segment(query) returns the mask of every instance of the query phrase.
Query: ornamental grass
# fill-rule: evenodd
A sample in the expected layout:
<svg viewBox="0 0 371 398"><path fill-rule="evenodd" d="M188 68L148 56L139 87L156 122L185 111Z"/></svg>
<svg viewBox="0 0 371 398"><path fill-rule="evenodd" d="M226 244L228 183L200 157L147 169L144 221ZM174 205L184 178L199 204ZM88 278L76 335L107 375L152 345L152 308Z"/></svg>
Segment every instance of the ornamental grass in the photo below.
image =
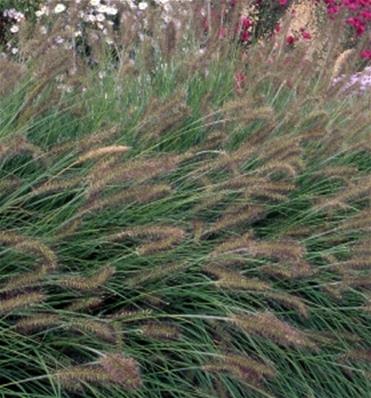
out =
<svg viewBox="0 0 371 398"><path fill-rule="evenodd" d="M371 389L370 271L371 193L371 125L368 96L347 96L330 84L336 60L330 50L325 69L305 57L305 48L287 48L284 39L278 47L270 42L255 44L242 56L240 46L211 40L202 51L193 40L186 48L174 43L174 27L169 27L162 55L156 46L150 69L146 52L140 46L133 62L104 53L104 62L72 77L64 74L70 63L52 49L34 59L23 60L21 79L3 82L8 94L0 98L0 396L39 398L111 397L160 398L251 398L348 397L367 398ZM59 85L60 74L71 89Z"/></svg>

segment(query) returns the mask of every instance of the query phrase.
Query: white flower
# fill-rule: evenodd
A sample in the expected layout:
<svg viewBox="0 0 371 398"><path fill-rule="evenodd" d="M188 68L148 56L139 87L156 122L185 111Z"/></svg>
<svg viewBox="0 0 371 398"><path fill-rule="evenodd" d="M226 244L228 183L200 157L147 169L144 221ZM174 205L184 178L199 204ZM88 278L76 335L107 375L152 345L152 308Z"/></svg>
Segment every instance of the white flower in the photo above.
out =
<svg viewBox="0 0 371 398"><path fill-rule="evenodd" d="M24 14L22 12L18 12L16 9L12 8L13 9L7 9L3 11L3 14L4 16L14 20L17 22L19 22L25 18Z"/></svg>
<svg viewBox="0 0 371 398"><path fill-rule="evenodd" d="M49 14L49 10L47 6L42 6L40 9L35 12L36 17L40 18L40 17L44 15L48 15Z"/></svg>
<svg viewBox="0 0 371 398"><path fill-rule="evenodd" d="M13 54L17 54L18 52L18 48L14 47L11 49L11 53Z"/></svg>
<svg viewBox="0 0 371 398"><path fill-rule="evenodd" d="M90 0L90 2L91 6L95 7L99 5L100 5L100 0Z"/></svg>
<svg viewBox="0 0 371 398"><path fill-rule="evenodd" d="M172 5L169 3L165 3L167 4L163 4L163 7L166 13L167 11L168 13L172 11Z"/></svg>
<svg viewBox="0 0 371 398"><path fill-rule="evenodd" d="M109 15L115 15L119 12L118 11L115 7L107 6L106 9L106 13Z"/></svg>
<svg viewBox="0 0 371 398"><path fill-rule="evenodd" d="M64 4L60 3L58 3L54 9L54 13L58 14L61 13L66 10L66 6Z"/></svg>
<svg viewBox="0 0 371 398"><path fill-rule="evenodd" d="M100 7L97 7L96 11L100 13L106 13L107 9L107 6L102 4L100 5L98 6Z"/></svg>
<svg viewBox="0 0 371 398"><path fill-rule="evenodd" d="M17 33L19 31L19 27L16 25L14 25L10 28L10 32L13 33Z"/></svg>
<svg viewBox="0 0 371 398"><path fill-rule="evenodd" d="M87 22L95 22L96 20L96 16L93 15L93 14L89 14L84 16L84 20Z"/></svg>
<svg viewBox="0 0 371 398"><path fill-rule="evenodd" d="M141 2L138 4L138 8L143 11L144 10L146 10L148 6L149 5L145 2Z"/></svg>
<svg viewBox="0 0 371 398"><path fill-rule="evenodd" d="M102 13L98 14L96 17L96 19L98 22L102 22L106 19L105 18L104 14L100 14Z"/></svg>
<svg viewBox="0 0 371 398"><path fill-rule="evenodd" d="M65 41L64 40L61 36L57 36L55 39L56 44L61 44Z"/></svg>
<svg viewBox="0 0 371 398"><path fill-rule="evenodd" d="M104 13L110 15L116 15L118 13L118 9L112 6L104 5L102 4L97 7L96 11L100 13Z"/></svg>

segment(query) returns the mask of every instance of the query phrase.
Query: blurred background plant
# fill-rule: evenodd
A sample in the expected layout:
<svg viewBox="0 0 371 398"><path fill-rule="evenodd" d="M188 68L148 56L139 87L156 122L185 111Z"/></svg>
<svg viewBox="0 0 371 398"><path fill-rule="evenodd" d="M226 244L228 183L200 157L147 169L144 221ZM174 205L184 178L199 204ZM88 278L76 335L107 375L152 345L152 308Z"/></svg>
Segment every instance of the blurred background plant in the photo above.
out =
<svg viewBox="0 0 371 398"><path fill-rule="evenodd" d="M122 0L82 0L74 3L50 0L46 2L2 2L0 30L0 40L3 50L1 54L2 62L25 64L29 58L35 59L46 48L70 58L70 67L64 72L71 76L83 75L86 67L93 68L102 63L106 66L119 68L130 63L134 65L139 42L143 44L143 49L148 66L166 54L165 59L169 60L175 47L184 49L183 56L188 57L186 48L198 42L199 51L209 53L216 40L223 42L224 46L237 45L244 53L247 61L250 46L257 42L271 44L272 40L277 48L281 48L282 37L285 41L286 51L296 47L307 48L304 57L309 59L316 58L316 65L320 68L326 68L326 57L339 57L343 66L352 58L351 63L356 72L360 72L370 57L370 4L366 1L254 1L182 1L172 2L161 0L151 2ZM70 85L65 83L65 76L59 73L60 87L71 89ZM327 24L327 19L333 20L331 24ZM107 65L107 55L111 59ZM333 40L335 30L337 38Z"/></svg>
<svg viewBox="0 0 371 398"><path fill-rule="evenodd" d="M354 46L358 38L368 35L371 16L371 7L368 0L273 0L248 0L196 1L182 0L175 2L164 0L143 1L123 0L83 0L76 2L68 2L49 0L45 2L37 1L4 1L1 6L2 14L1 39L11 53L17 52L11 43L11 36L15 37L19 30L19 24L26 16L30 21L45 20L45 16L50 17L55 14L65 15L66 30L77 37L82 37L85 27L101 33L106 36L106 40L113 45L112 31L120 25L129 25L135 21L141 21L139 33L143 35L154 27L154 18L158 24L173 22L180 31L186 10L192 9L198 25L198 34L216 34L221 38L238 38L241 43L247 44L268 36L280 28L279 20L285 13L289 14L296 29L289 31L288 40L292 45L295 41L317 39L323 39L314 34L313 29L318 31L318 23L325 18L338 22L339 33L343 31L348 39L347 46ZM73 24L69 20L73 13ZM366 59L368 51L362 53ZM126 19L130 13L130 20Z"/></svg>

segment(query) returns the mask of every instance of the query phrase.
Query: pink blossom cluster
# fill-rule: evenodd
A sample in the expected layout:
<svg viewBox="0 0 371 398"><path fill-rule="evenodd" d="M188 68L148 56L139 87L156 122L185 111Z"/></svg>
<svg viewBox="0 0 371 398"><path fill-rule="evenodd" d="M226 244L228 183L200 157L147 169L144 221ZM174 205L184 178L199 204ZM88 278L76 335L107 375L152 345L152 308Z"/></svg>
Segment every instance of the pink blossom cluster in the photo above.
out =
<svg viewBox="0 0 371 398"><path fill-rule="evenodd" d="M218 37L221 39L237 39L240 43L245 44L250 43L253 38L257 23L259 10L261 6L261 0L254 0L248 3L248 12L245 12L239 15L238 21L232 26L230 19L230 16L239 2L243 0L222 0L218 3L220 7L211 7L208 11L204 4L199 7L199 14L201 21L201 25L204 33L209 33L216 28L218 31ZM288 0L278 0L280 5L285 6Z"/></svg>
<svg viewBox="0 0 371 398"><path fill-rule="evenodd" d="M356 36L359 37L363 35L366 31L370 31L371 25L371 0L323 0L327 8L327 12L330 18L340 15L345 19L345 24L349 25L354 31ZM361 52L361 57L367 60L371 60L371 49L366 49ZM367 44L371 46L371 43Z"/></svg>
<svg viewBox="0 0 371 398"><path fill-rule="evenodd" d="M248 44L254 38L259 18L263 18L259 13L263 4L263 0L254 0L249 3L249 9L239 16L238 22L232 27L230 21L230 15L240 1L243 6L243 0L197 1L191 0L76 0L72 2L67 0L44 0L34 14L41 25L45 22L43 32L47 36L49 22L56 16L66 18L66 32L70 32L70 37L78 37L82 35L83 27L93 29L105 41L110 44L114 44L113 31L114 21L119 21L125 23L125 19L130 13L130 22L133 17L140 22L138 27L146 28L146 14L150 4L156 4L158 8L162 10L159 23L165 25L171 21L180 29L179 7L181 3L190 4L198 9L198 16L203 34L217 31L219 39L237 39L243 44ZM345 24L352 27L357 37L363 36L370 27L371 15L371 0L312 0L314 4L325 4L329 17L334 18L338 16L343 19ZM14 54L18 52L16 45L16 36L25 17L22 13L14 9L9 9L2 12L4 18L9 22L8 31L9 36L15 38L7 43L7 51ZM312 39L311 33L303 27L299 32L291 33L286 39L287 46L293 46L300 40L308 41ZM289 5L289 0L272 0L272 4L279 7L285 7ZM73 9L78 10L79 20L74 19L74 27L67 21L73 19L69 16ZM361 53L361 57L367 60L371 59L371 49L366 47ZM62 37L57 40L58 44L62 44L66 40ZM279 25L273 30L276 34L279 30Z"/></svg>
<svg viewBox="0 0 371 398"><path fill-rule="evenodd" d="M336 16L342 16L346 25L352 27L357 37L363 36L365 32L370 31L371 25L371 0L312 0L314 4L318 4L322 1L326 5L328 15L332 20ZM286 39L286 41L289 46L293 46L298 40L310 40L312 37L310 33L303 28L302 28L297 35L290 34ZM247 16L243 16L247 28L241 28L241 41L245 42L249 40L251 36L250 32L253 30L254 25L254 21ZM360 54L361 57L367 60L371 60L371 49L365 48ZM289 2L286 0L276 0L280 6L287 6ZM230 4L231 6L235 6L238 0L233 0ZM256 5L258 8L261 4L261 0L256 0ZM277 34L280 28L276 25L275 31Z"/></svg>

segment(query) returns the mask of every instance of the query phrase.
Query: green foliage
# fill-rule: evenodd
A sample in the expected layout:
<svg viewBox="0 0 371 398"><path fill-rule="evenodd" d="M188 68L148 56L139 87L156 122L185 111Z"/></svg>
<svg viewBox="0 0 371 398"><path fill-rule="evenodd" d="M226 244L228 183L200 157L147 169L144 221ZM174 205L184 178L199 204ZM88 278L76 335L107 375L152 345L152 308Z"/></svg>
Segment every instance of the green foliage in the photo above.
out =
<svg viewBox="0 0 371 398"><path fill-rule="evenodd" d="M141 51L132 69L105 70L105 75L87 69L72 92L61 91L52 72L42 73L30 63L29 72L0 103L0 256L0 397L152 397L236 397L353 397L366 398L370 390L370 254L368 233L371 227L370 200L371 185L370 126L365 98L342 98L328 90L328 79L310 69L304 82L301 53L277 54L271 64L262 63L270 49L256 47L250 55L254 62L243 68L234 52L218 49L192 61L175 56L170 63L156 63L155 73L149 73ZM246 88L235 92L235 69L246 73ZM282 65L292 63L289 73Z"/></svg>
<svg viewBox="0 0 371 398"><path fill-rule="evenodd" d="M290 4L295 1L287 1L287 4L284 6L280 5L279 1L262 0L259 3L257 18L257 24L255 29L255 33L258 38L265 36L272 33L276 25L282 17Z"/></svg>
<svg viewBox="0 0 371 398"><path fill-rule="evenodd" d="M26 15L33 15L35 11L39 8L39 5L43 2L40 0L2 0L0 4L0 11L13 8L20 12L22 12Z"/></svg>

